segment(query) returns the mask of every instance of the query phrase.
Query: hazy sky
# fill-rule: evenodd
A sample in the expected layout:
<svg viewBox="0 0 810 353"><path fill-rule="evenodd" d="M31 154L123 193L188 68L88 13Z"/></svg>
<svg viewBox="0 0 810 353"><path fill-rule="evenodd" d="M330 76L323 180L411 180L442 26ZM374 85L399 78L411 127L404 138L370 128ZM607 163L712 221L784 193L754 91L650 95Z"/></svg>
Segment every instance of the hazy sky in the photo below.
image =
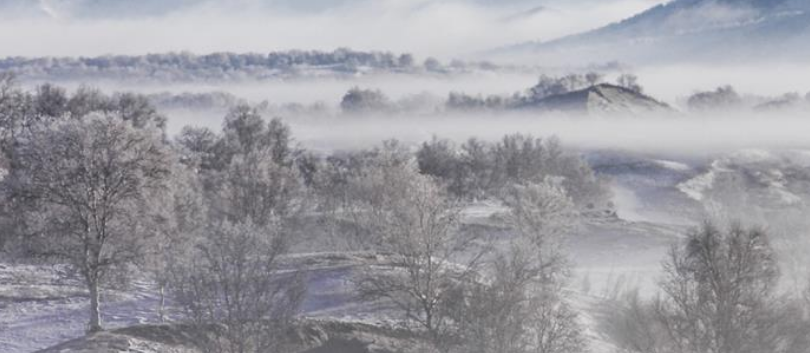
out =
<svg viewBox="0 0 810 353"><path fill-rule="evenodd" d="M457 57L474 52L530 40L545 40L601 26L639 12L663 0L406 0L237 0L233 1L145 0L139 2L116 0L0 0L0 39L0 56L61 56L147 53L185 50L198 53L219 51L258 52L291 49L333 49L339 47L351 47L359 50L376 49L415 53L422 56Z"/></svg>

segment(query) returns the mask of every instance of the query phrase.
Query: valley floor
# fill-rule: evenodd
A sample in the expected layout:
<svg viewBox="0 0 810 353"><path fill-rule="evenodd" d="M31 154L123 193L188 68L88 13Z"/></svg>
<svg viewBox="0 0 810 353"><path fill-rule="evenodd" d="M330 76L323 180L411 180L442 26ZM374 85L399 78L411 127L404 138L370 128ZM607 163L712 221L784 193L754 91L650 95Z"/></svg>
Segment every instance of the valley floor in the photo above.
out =
<svg viewBox="0 0 810 353"><path fill-rule="evenodd" d="M658 264L667 248L676 238L676 231L671 227L646 223L634 223L612 218L589 221L571 241L572 259L576 265L575 274L569 285L576 307L581 313L591 339L594 353L610 352L610 346L598 331L596 323L597 307L601 300L629 287L638 286L649 288L657 275ZM68 273L65 266L46 266L1 264L0 269L0 351L8 353L23 353L37 351L82 336L85 329L88 302L86 292L79 281ZM394 327L397 319L396 313L382 303L364 303L355 299L350 280L353 269L364 264L385 261L383 257L365 253L313 253L289 256L287 266L306 269L309 273L309 293L302 310L302 316L311 319L366 324L376 327ZM104 291L103 306L103 321L106 327L112 329L145 324L159 324L157 311L160 299L157 288L146 279L134 280L127 289L111 289ZM108 341L137 345L142 343L135 339L113 340Z"/></svg>

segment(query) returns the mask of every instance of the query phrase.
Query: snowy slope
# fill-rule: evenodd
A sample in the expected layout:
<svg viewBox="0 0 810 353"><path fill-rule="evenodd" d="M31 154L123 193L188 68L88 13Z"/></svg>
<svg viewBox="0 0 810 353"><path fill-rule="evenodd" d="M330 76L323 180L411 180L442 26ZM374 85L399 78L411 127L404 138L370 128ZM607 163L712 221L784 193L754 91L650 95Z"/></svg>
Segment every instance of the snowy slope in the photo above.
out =
<svg viewBox="0 0 810 353"><path fill-rule="evenodd" d="M641 93L633 91L623 87L609 84L601 84L564 94L550 96L539 101L523 106L522 108L579 113L636 116L652 113L670 113L675 112L669 106Z"/></svg>
<svg viewBox="0 0 810 353"><path fill-rule="evenodd" d="M810 199L810 158L806 151L792 151L772 152L761 150L751 149L738 152L718 159L711 163L706 171L678 185L679 189L691 198L703 202L711 202L748 207L749 209L776 210L788 208L804 207ZM729 201L733 199L744 202Z"/></svg>
<svg viewBox="0 0 810 353"><path fill-rule="evenodd" d="M663 5L659 5L628 19L592 31L542 43L525 43L503 49L501 54L532 54L539 58L570 63L589 63L595 60L606 61L615 60L632 63L708 61L734 62L773 58L777 52L780 59L799 60L810 57L810 49L806 44L810 34L810 2L797 0L676 0Z"/></svg>

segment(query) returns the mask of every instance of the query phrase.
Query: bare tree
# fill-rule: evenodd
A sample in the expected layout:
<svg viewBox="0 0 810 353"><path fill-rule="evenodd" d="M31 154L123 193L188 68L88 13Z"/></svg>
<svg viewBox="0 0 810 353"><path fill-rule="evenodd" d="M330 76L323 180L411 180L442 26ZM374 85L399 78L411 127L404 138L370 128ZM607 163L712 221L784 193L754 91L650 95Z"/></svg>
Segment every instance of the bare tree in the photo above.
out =
<svg viewBox="0 0 810 353"><path fill-rule="evenodd" d="M532 257L528 248L515 245L508 251L497 254L491 264L490 275L491 280L470 283L460 299L463 304L456 308L454 319L459 325L461 350L473 353L518 353L529 352L530 344L527 334L531 322L528 310L531 304L529 289L538 276L538 269L533 264Z"/></svg>
<svg viewBox="0 0 810 353"><path fill-rule="evenodd" d="M526 99L530 102L536 102L551 96L564 94L587 87L589 83L588 79L582 75L578 74L571 74L560 77L551 77L543 74L539 79L537 84L528 90Z"/></svg>
<svg viewBox="0 0 810 353"><path fill-rule="evenodd" d="M564 237L571 231L576 219L573 203L559 186L549 181L545 183L511 187L505 194L504 202L510 209L503 218L518 234L505 249L497 252L489 274L492 279L481 283L472 283L464 305L460 308L457 320L460 324L465 349L474 352L514 352L571 353L584 351L586 346L577 315L567 302L563 288L567 274L567 261L562 248Z"/></svg>
<svg viewBox="0 0 810 353"><path fill-rule="evenodd" d="M3 143L3 148L11 140L13 140L13 133L17 125L18 125L15 120L16 116L14 115L15 111L14 103L15 99L20 93L15 86L15 77L12 73L6 72L0 72L0 139Z"/></svg>
<svg viewBox="0 0 810 353"><path fill-rule="evenodd" d="M631 74L623 74L618 77L617 82L618 85L625 88L638 93L643 93L643 87L639 84L638 80L638 76Z"/></svg>
<svg viewBox="0 0 810 353"><path fill-rule="evenodd" d="M600 317L599 328L608 335L623 352L634 352L655 353L668 352L666 348L667 336L656 314L655 302L648 302L641 297L638 290L634 289L617 295L603 303L605 314Z"/></svg>
<svg viewBox="0 0 810 353"><path fill-rule="evenodd" d="M568 276L569 265L564 249L565 239L575 228L579 218L575 205L558 181L553 178L548 178L544 182L525 185L514 185L505 192L502 200L509 209L505 217L506 222L517 231L519 237L510 248L512 252L527 251L529 267L533 276L525 286L513 288L526 294L525 308L516 312L526 316L527 325L524 332L529 352L548 353L562 353L581 352L585 350L585 342L576 312L569 305L563 288Z"/></svg>
<svg viewBox="0 0 810 353"><path fill-rule="evenodd" d="M536 353L581 353L587 351L587 343L578 314L565 299L561 288L547 287L533 297L528 308L529 323L528 330L530 337L529 352Z"/></svg>
<svg viewBox="0 0 810 353"><path fill-rule="evenodd" d="M561 274L560 269L566 266L566 257L562 249L564 239L574 228L579 217L574 204L558 181L553 178L548 178L544 182L525 185L514 185L506 189L501 199L509 209L503 216L505 222L515 230L521 239L533 247L538 264L542 267L550 269L549 274Z"/></svg>
<svg viewBox="0 0 810 353"><path fill-rule="evenodd" d="M218 174L217 183L209 197L214 219L222 217L233 222L249 220L259 225L269 224L274 218L280 218L286 221L290 221L294 215L302 209L303 195L303 185L294 168L281 166L274 161L271 151L267 150L259 150L235 156L226 170Z"/></svg>
<svg viewBox="0 0 810 353"><path fill-rule="evenodd" d="M199 171L204 187L206 217L203 221L204 227L178 255L170 261L173 291L191 320L204 334L204 347L211 352L243 353L283 351L284 337L304 297L306 286L303 274L297 271L281 272L281 256L288 252L296 230L295 222L304 206L303 184L294 165L289 128L278 120L266 123L254 108L239 106L226 117L222 137L209 131L186 129L179 141L188 156L186 162Z"/></svg>
<svg viewBox="0 0 810 353"><path fill-rule="evenodd" d="M388 97L383 94L381 90L361 89L358 87L354 87L345 94L341 102L341 109L346 113L359 114L366 113L383 112L391 109L392 105Z"/></svg>
<svg viewBox="0 0 810 353"><path fill-rule="evenodd" d="M0 148L8 160L12 159L13 148L20 134L38 120L33 107L33 97L18 88L16 76L10 72L0 72Z"/></svg>
<svg viewBox="0 0 810 353"><path fill-rule="evenodd" d="M594 86L600 83L604 79L604 75L600 73L596 72L590 72L586 74L585 75L585 79L588 83L590 86Z"/></svg>
<svg viewBox="0 0 810 353"><path fill-rule="evenodd" d="M304 186L294 161L299 151L292 147L292 139L289 127L276 118L266 123L256 109L248 106L237 106L226 116L222 134L217 134L206 129L185 128L177 140L180 146L183 163L198 170L206 198L210 219L215 220L227 219L232 222L250 221L261 226L268 224L274 218L291 221L293 215L302 209Z"/></svg>
<svg viewBox="0 0 810 353"><path fill-rule="evenodd" d="M55 123L32 133L29 138L21 141L16 156L17 167L12 171L17 194L26 196L34 205L27 220L38 229L39 238L55 254L70 260L83 276L90 294L90 311L89 332L101 330L99 305L100 287L106 275L117 267L139 258L142 248L144 223L149 221L149 199L152 191L163 188L169 171L168 152L161 139L161 132L156 129L136 129L128 122L114 116L101 116Z"/></svg>
<svg viewBox="0 0 810 353"><path fill-rule="evenodd" d="M649 303L643 303L636 296L619 310L621 327L614 326L612 335L622 347L634 352L719 353L744 353L767 352L791 353L806 352L810 349L810 327L799 300L777 294L779 275L776 257L766 233L758 228L747 229L734 224L728 229L721 229L707 222L700 228L690 233L683 245L673 247L664 265L665 276L661 284L662 295Z"/></svg>
<svg viewBox="0 0 810 353"><path fill-rule="evenodd" d="M726 232L709 223L705 223L702 228L690 234L685 246L673 248L664 266L665 278L661 285L665 300L661 305L661 318L675 346L683 352L740 353L778 350L777 342L766 339L763 321L775 308L775 291L779 275L775 256L765 232L759 229L744 229L739 226L733 226Z"/></svg>
<svg viewBox="0 0 810 353"><path fill-rule="evenodd" d="M158 286L160 300L157 312L161 323L166 319L165 307L166 291L171 284L172 276L171 269L174 263L183 258L189 247L193 245L195 238L207 223L207 209L198 177L191 169L180 163L176 162L172 165L172 174L165 189L155 190L150 206L155 221L147 223L152 227L148 230L151 235L146 243L144 255L139 262L140 267L149 274Z"/></svg>
<svg viewBox="0 0 810 353"><path fill-rule="evenodd" d="M414 174L411 154L396 141L385 141L382 146L373 150L359 153L332 156L327 161L326 167L319 173L316 185L322 217L333 237L335 242L354 250L373 250L381 239L371 233L371 229L368 225L374 215L380 213L389 200L398 198L407 193L408 178Z"/></svg>
<svg viewBox="0 0 810 353"><path fill-rule="evenodd" d="M430 342L439 350L446 351L450 347L454 329L450 316L452 304L450 299L475 272L475 268L480 258L480 253L473 250L472 238L462 236L458 231L460 209L431 178L419 174L413 162L399 168L399 173L388 173L383 169L377 170L361 179L373 192L364 201L366 214L358 220L375 238L375 249L391 256L389 265L381 269L372 269L360 275L358 286L361 293L367 298L385 299L403 312L408 323L413 324L425 331Z"/></svg>
<svg viewBox="0 0 810 353"><path fill-rule="evenodd" d="M249 221L235 223L225 222L207 228L184 259L172 272L176 275L173 288L177 299L202 334L202 346L207 352L226 353L249 353L282 352L287 341L287 330L295 317L306 293L305 281L299 274L287 275L280 273L280 256L286 252L287 235L276 225L258 226Z"/></svg>

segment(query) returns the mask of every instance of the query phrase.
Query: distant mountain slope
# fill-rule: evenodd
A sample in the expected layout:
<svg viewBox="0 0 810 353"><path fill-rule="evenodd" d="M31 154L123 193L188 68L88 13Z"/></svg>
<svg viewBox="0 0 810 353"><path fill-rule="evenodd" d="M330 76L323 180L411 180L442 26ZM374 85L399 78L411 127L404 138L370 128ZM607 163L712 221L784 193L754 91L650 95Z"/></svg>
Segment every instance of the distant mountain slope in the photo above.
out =
<svg viewBox="0 0 810 353"><path fill-rule="evenodd" d="M536 55L538 59L558 60L569 63L573 60L584 63L615 60L633 63L692 60L709 61L743 61L774 58L792 60L810 57L810 0L676 0L667 4L657 6L628 19L588 32L542 43L535 42L521 44L501 50L500 54L513 53Z"/></svg>

